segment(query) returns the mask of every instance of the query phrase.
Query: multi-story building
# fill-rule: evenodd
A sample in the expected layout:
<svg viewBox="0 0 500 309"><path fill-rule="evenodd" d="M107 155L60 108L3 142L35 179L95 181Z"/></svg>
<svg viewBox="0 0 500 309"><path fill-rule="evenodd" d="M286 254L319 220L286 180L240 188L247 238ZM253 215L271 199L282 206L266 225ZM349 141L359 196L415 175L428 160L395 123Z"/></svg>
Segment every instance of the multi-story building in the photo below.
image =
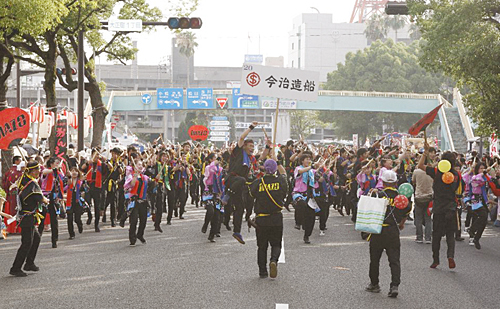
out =
<svg viewBox="0 0 500 309"><path fill-rule="evenodd" d="M337 69L337 63L344 63L346 55L350 52L354 52L364 49L370 45L365 35L366 23L333 23L331 14L304 13L293 19L293 28L289 33L288 58L288 67L320 72L320 82L326 82L327 78L327 74ZM393 29L388 32L388 37L399 42L409 40L408 27L398 30L396 39L396 33Z"/></svg>

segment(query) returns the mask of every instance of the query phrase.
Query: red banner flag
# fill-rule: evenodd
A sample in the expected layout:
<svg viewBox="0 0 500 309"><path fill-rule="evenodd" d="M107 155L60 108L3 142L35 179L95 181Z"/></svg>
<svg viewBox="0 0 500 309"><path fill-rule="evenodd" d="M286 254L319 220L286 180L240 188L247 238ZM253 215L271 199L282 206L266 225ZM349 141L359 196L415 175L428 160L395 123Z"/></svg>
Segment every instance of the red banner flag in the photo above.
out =
<svg viewBox="0 0 500 309"><path fill-rule="evenodd" d="M417 136L420 132L425 130L434 120L439 110L443 104L440 104L440 105L427 114L410 128L409 130L409 134L413 136Z"/></svg>
<svg viewBox="0 0 500 309"><path fill-rule="evenodd" d="M23 110L19 108L9 108L0 112L0 148L5 150L18 145L22 140L28 136L30 126L29 119L29 114Z"/></svg>

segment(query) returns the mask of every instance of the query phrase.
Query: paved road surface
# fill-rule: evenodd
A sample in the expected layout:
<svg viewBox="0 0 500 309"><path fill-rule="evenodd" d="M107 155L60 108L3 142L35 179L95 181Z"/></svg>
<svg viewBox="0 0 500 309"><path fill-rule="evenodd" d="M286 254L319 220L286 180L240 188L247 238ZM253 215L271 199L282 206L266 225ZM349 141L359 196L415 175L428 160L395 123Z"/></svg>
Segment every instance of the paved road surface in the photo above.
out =
<svg viewBox="0 0 500 309"><path fill-rule="evenodd" d="M164 233L154 232L152 222L148 221L145 237L148 244L128 247L128 228L112 228L106 223L99 234L93 233L93 225L85 227L84 234L77 234L76 240L69 240L65 223L61 223L59 248L51 249L49 233L44 234L36 262L41 270L24 278L12 278L8 273L20 243L20 236L14 236L0 242L0 308L127 308L276 308L276 304L287 304L292 308L500 308L498 295L500 272L500 229L489 226L482 240L483 250L477 250L464 242L457 244L456 253L457 269L451 272L444 264L437 270L428 269L432 261L430 245L414 243L415 226L408 221L402 235L402 281L399 298L390 300L387 296L390 280L390 271L385 253L381 261L381 276L382 294L371 294L363 291L368 282L368 243L362 240L349 219L332 211L326 236L320 238L317 221L310 245L302 243L303 232L294 229L293 213L286 213L284 234L285 264L279 264L279 274L276 280L258 278L255 232L242 232L247 244L242 246L232 238L230 232L224 230L215 244L209 243L206 235L200 232L205 210L189 206L184 220L174 219L171 226L163 225ZM442 256L445 257L446 244L443 240Z"/></svg>

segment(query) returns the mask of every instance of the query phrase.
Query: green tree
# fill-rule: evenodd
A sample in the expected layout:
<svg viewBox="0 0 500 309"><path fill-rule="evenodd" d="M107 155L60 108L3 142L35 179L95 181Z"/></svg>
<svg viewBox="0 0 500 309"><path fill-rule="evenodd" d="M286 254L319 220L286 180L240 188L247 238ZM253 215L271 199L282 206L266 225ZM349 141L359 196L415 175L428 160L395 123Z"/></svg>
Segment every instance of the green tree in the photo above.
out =
<svg viewBox="0 0 500 309"><path fill-rule="evenodd" d="M33 35L38 35L55 26L61 22L61 17L67 14L66 0L41 0L23 1L5 0L0 5L0 110L7 108L7 101L6 97L7 91L7 80L11 73L17 54L12 46L9 42L14 36ZM12 150L2 151L2 173L4 174L11 164Z"/></svg>
<svg viewBox="0 0 500 309"><path fill-rule="evenodd" d="M500 13L500 0L436 0L432 1L416 0L409 3L410 13L415 16L423 38L421 46L422 52L420 59L421 65L427 69L436 72L443 72L470 90L465 103L474 121L479 125L480 133L487 134L494 132L500 134L500 123L497 118L500 113L500 63L497 58L500 53L500 23L498 17Z"/></svg>
<svg viewBox="0 0 500 309"><path fill-rule="evenodd" d="M57 76L60 84L70 91L77 89L77 82L70 73L72 64L77 61L78 41L77 37L80 29L85 30L85 38L92 48L92 54L84 56L85 70L84 74L87 80L84 89L88 91L93 111L94 127L92 139L92 147L101 145L107 111L102 98L102 92L105 88L105 84L98 81L96 76L95 57L106 55L108 60L126 65L126 61L134 59L137 49L133 48L131 40L127 32L115 31L110 39L106 39L101 28L100 20L108 20L116 8L120 8L115 16L119 19L139 19L143 21L159 21L162 17L162 13L158 8L149 6L145 0L98 0L95 7L86 7L85 9L71 10L69 15L64 21L64 30L58 42L59 54L66 68L66 75L58 74ZM142 31L147 33L152 30L152 26L146 26Z"/></svg>
<svg viewBox="0 0 500 309"><path fill-rule="evenodd" d="M178 141L181 143L191 140L190 135L189 137L188 131L190 127L196 124L197 114L196 112L187 112L184 121L181 122L178 129Z"/></svg>
<svg viewBox="0 0 500 309"><path fill-rule="evenodd" d="M195 48L199 45L196 41L196 37L194 33L189 31L185 31L187 32L182 32L177 35L176 40L177 43L180 48L179 52L187 58L187 87L190 88L190 60L193 56L195 52Z"/></svg>
<svg viewBox="0 0 500 309"><path fill-rule="evenodd" d="M394 30L395 32L395 42L398 42L398 31L406 26L408 22L408 20L406 16L397 15L389 16L385 14L384 15L385 18L386 16L388 27Z"/></svg>
<svg viewBox="0 0 500 309"><path fill-rule="evenodd" d="M383 40L387 37L389 26L386 18L381 14L373 14L366 23L366 28L364 32L366 37L370 43L379 40Z"/></svg>
<svg viewBox="0 0 500 309"><path fill-rule="evenodd" d="M379 41L374 42L370 47L356 53L349 53L346 57L345 64L339 64L337 71L328 74L325 90L368 91L414 93L442 93L445 85L451 84L450 80L437 73L430 73L420 66L418 62L419 48L418 42L414 42L409 46L403 43L395 43L390 39L385 42ZM334 124L338 137L349 138L355 133L360 134L361 140L381 133L384 125L391 131L405 131L418 120L421 115L415 114L362 112L346 111L339 112L335 111L328 111L320 113L320 120L328 124Z"/></svg>
<svg viewBox="0 0 500 309"><path fill-rule="evenodd" d="M302 138L307 139L311 134L311 129L325 126L319 117L320 113L319 111L303 110L293 110L289 112L290 116L291 130L291 137L295 139L299 139L302 135Z"/></svg>

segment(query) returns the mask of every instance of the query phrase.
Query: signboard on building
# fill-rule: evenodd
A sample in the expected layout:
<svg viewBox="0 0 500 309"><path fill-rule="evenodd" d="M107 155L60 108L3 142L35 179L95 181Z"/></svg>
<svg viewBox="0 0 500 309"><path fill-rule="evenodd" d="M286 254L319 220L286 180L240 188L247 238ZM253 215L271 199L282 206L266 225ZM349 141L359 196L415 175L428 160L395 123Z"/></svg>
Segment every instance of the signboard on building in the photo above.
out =
<svg viewBox="0 0 500 309"><path fill-rule="evenodd" d="M187 109L214 109L213 94L213 88L187 88Z"/></svg>
<svg viewBox="0 0 500 309"><path fill-rule="evenodd" d="M279 108L282 109L296 109L297 107L297 101L287 100L280 100L280 103ZM262 108L265 109L276 109L277 103L277 99L263 99L262 102Z"/></svg>
<svg viewBox="0 0 500 309"><path fill-rule="evenodd" d="M241 92L245 94L272 97L276 98L316 102L317 100L319 85L319 72L285 68L263 66L250 63L245 63L242 69Z"/></svg>
<svg viewBox="0 0 500 309"><path fill-rule="evenodd" d="M233 108L250 109L255 109L259 108L259 97L254 95L250 95L242 94L240 88L233 88L232 93L232 100Z"/></svg>
<svg viewBox="0 0 500 309"><path fill-rule="evenodd" d="M158 109L183 109L183 100L184 90L181 88L157 88L157 105Z"/></svg>
<svg viewBox="0 0 500 309"><path fill-rule="evenodd" d="M264 59L263 55L255 54L246 54L244 58L244 62L247 63L249 63L262 64Z"/></svg>
<svg viewBox="0 0 500 309"><path fill-rule="evenodd" d="M245 129L249 127L252 123L246 122L236 122L235 127L236 128L245 128ZM260 123L260 124L255 127L258 128L272 129L272 125L269 123Z"/></svg>

